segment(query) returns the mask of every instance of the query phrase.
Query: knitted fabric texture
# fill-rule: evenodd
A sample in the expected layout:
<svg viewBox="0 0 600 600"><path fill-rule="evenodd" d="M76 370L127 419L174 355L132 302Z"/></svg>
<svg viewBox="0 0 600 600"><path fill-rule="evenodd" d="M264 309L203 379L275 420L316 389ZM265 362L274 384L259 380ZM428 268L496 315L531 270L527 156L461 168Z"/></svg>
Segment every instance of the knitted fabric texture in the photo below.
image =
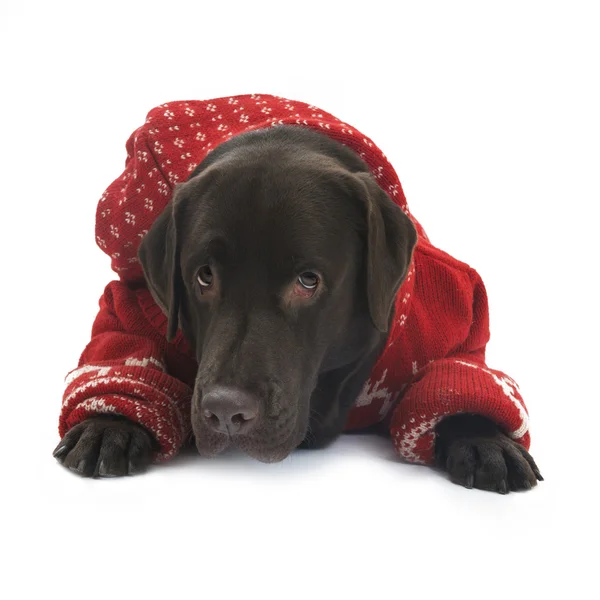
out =
<svg viewBox="0 0 600 600"><path fill-rule="evenodd" d="M186 180L192 171L217 145L244 131L286 124L312 128L348 146L366 162L379 185L413 221L419 235L409 272L397 295L394 321L385 347L348 418L346 430L367 427L383 421L389 429L396 451L408 461L427 464L433 461L436 425L443 417L464 412L478 413L496 421L509 436L529 449L528 416L517 384L503 372L487 367L484 350L489 339L488 306L484 284L475 270L433 246L419 223L409 211L397 173L374 142L353 127L315 106L279 97L253 94L200 101L179 101L160 105L149 112L145 123L132 134L126 144L127 156L124 172L107 189L98 203L96 219L96 242L108 254L119 279L108 283L99 302L100 310L93 324L91 340L81 355L77 368L68 374L58 429L62 437L72 426L97 413L121 414L146 427L161 445L154 458L157 462L174 456L191 434L190 405L197 365L194 353L180 330L171 344L166 341L167 319L148 291L136 254L141 240L169 201L175 184Z"/></svg>

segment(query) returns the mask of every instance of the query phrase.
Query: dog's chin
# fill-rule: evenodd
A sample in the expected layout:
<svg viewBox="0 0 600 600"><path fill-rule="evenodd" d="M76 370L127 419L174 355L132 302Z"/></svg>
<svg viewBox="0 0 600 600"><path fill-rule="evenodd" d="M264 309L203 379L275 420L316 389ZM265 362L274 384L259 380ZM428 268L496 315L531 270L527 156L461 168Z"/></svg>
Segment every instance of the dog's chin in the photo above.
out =
<svg viewBox="0 0 600 600"><path fill-rule="evenodd" d="M288 440L276 446L266 447L255 443L254 440L241 438L235 442L235 446L252 458L264 463L272 463L281 462L290 455L300 442L296 442L297 435L292 435Z"/></svg>
<svg viewBox="0 0 600 600"><path fill-rule="evenodd" d="M283 461L286 458L296 449L304 437L304 432L293 431L285 440L275 445L268 445L261 443L249 436L243 436L232 438L222 435L211 434L208 440L200 431L196 438L196 447L200 455L205 458L213 458L225 450L230 447L236 447L252 458L264 463L274 463Z"/></svg>

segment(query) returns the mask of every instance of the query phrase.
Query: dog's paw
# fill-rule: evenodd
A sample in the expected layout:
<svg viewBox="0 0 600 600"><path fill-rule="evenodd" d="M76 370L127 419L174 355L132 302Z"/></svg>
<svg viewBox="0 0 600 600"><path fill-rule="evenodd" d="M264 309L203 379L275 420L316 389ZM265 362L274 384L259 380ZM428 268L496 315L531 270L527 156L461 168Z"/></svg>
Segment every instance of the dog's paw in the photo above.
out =
<svg viewBox="0 0 600 600"><path fill-rule="evenodd" d="M500 431L494 423L476 415L458 415L446 418L438 425L436 445L436 463L447 471L452 481L465 487L493 491L505 494L511 491L527 490L537 485L543 478L534 460L525 448Z"/></svg>
<svg viewBox="0 0 600 600"><path fill-rule="evenodd" d="M69 430L53 452L53 456L66 467L84 477L110 477L136 474L144 471L151 460L153 451L156 447L156 443L146 429L123 417L102 415L87 419Z"/></svg>

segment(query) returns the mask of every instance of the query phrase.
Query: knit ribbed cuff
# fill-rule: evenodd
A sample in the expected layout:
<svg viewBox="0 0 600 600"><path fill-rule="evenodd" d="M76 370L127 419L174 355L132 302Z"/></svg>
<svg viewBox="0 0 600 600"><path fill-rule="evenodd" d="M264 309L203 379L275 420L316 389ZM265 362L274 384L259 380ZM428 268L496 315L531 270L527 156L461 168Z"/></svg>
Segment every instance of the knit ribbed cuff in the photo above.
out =
<svg viewBox="0 0 600 600"><path fill-rule="evenodd" d="M429 364L409 388L395 409L391 419L390 431L396 450L407 460L415 463L432 464L434 460L435 427L444 417L461 413L472 413L481 415L493 421L513 439L528 449L530 442L528 427L528 415L516 383L504 373L462 358L440 360Z"/></svg>
<svg viewBox="0 0 600 600"><path fill-rule="evenodd" d="M160 450L155 453L154 460L158 462L169 459L176 454L191 431L189 404L192 392L189 387L159 370L133 366L108 367L87 365L69 374L69 383L65 392L59 423L59 433L62 438L70 428L96 414L109 414L122 415L143 426L152 434L160 446Z"/></svg>

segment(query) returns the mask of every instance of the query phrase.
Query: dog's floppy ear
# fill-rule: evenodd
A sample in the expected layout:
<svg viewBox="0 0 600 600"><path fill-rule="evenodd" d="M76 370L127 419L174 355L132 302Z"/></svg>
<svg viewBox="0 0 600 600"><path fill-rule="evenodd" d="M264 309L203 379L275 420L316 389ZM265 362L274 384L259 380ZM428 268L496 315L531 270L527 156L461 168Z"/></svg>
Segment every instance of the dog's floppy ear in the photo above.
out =
<svg viewBox="0 0 600 600"><path fill-rule="evenodd" d="M417 239L417 232L410 218L390 198L379 186L370 173L355 173L361 187L361 195L366 206L367 234L366 262L367 276L367 293L371 319L379 331L387 333L391 312L394 305L396 294L407 273Z"/></svg>
<svg viewBox="0 0 600 600"><path fill-rule="evenodd" d="M150 291L154 299L168 318L167 341L171 341L175 337L179 323L179 311L181 299L184 290L180 264L180 252L177 236L177 211L179 200L176 187L172 198L163 211L157 218L148 232L143 238L138 251L138 256Z"/></svg>

